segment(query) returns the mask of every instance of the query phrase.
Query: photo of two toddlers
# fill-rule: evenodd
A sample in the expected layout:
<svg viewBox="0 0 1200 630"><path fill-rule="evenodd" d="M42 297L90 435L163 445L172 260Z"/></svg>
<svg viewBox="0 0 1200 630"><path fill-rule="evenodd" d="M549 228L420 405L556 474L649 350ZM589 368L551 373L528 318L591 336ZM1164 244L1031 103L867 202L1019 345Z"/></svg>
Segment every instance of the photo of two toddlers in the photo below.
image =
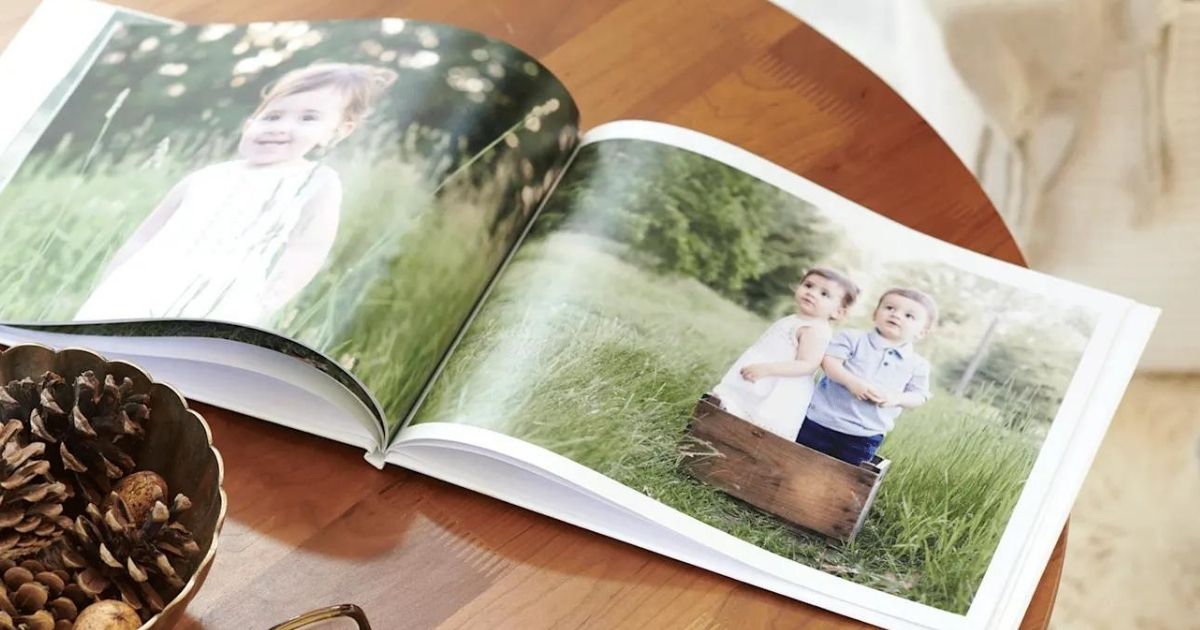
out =
<svg viewBox="0 0 1200 630"><path fill-rule="evenodd" d="M545 448L744 542L826 573L947 610L966 611L1006 526L1095 327L1098 313L1064 299L976 273L907 231L805 184L763 180L750 162L714 146L656 137L603 139L583 144L440 376L417 421L471 424Z"/></svg>
<svg viewBox="0 0 1200 630"><path fill-rule="evenodd" d="M885 290L877 300L871 319L873 325L869 330L847 328L835 332L835 326L859 300L860 288L847 274L824 266L809 269L794 290L794 313L775 321L733 364L712 391L722 409L780 436L854 465L870 461L902 412L923 405L930 397L930 363L914 347L936 323L938 310L934 298L915 288L895 287Z"/></svg>

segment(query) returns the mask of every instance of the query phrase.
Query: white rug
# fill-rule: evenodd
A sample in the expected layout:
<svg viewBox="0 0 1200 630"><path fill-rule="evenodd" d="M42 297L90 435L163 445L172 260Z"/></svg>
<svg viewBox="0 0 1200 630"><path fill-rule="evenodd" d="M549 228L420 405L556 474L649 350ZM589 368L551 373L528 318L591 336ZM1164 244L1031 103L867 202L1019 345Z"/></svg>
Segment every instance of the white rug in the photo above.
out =
<svg viewBox="0 0 1200 630"><path fill-rule="evenodd" d="M1057 629L1200 629L1200 376L1137 376L1127 394L1073 510L1064 573L1050 627Z"/></svg>

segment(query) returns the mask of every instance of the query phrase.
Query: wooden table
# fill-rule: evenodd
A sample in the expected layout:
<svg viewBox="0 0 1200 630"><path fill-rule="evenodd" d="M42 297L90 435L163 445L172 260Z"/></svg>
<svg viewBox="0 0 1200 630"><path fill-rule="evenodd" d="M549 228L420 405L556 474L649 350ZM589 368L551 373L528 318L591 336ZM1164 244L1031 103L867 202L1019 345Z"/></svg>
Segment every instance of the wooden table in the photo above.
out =
<svg viewBox="0 0 1200 630"><path fill-rule="evenodd" d="M861 624L410 472L371 469L356 450L200 404L227 465L226 487L231 506L211 576L189 609L185 628L260 628L315 606L344 602L361 604L378 629L436 626L457 627L857 627ZM882 81L816 32L763 0L730 0L698 6L670 0L484 0L122 0L130 7L189 21L240 21L398 16L454 23L512 42L546 63L571 89L583 110L584 128L617 118L645 118L683 125L728 140L912 227L1001 259L1023 263L1018 247L971 175L932 130ZM1027 628L1046 627L1062 567L1065 530L1023 624ZM37 0L5 0L0 7L0 45L6 44Z"/></svg>

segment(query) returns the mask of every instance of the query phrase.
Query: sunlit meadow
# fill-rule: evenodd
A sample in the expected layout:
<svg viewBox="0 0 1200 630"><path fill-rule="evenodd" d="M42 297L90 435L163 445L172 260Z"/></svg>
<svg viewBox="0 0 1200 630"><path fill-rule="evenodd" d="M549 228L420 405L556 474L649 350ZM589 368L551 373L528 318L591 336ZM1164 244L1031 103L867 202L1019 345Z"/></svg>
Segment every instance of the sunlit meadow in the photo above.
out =
<svg viewBox="0 0 1200 630"><path fill-rule="evenodd" d="M852 545L831 545L821 537L797 532L777 519L688 476L679 467L686 425L698 395L713 385L750 338L755 339L770 322L725 299L694 279L658 275L620 259L618 244L563 232L523 247L456 352L420 412L417 422L467 422L526 440L596 470L671 507L769 551L847 579L960 614L968 608L1038 451L1039 438L1003 426L1004 409L985 407L940 390L924 407L906 413L879 452L894 462L865 526Z"/></svg>
<svg viewBox="0 0 1200 630"><path fill-rule="evenodd" d="M401 77L355 134L330 152L311 156L339 172L344 192L336 243L320 274L280 312L258 325L309 345L358 377L378 400L393 427L405 415L511 245L570 153L577 114L561 85L527 56L497 41L452 27L399 20L327 23L263 23L243 27L138 25L119 28L89 68L81 68L79 87L62 103L48 102L3 161L11 166L27 149L30 153L0 195L0 230L17 245L0 252L9 279L0 289L0 317L11 322L69 321L97 282L109 259L174 184L198 167L235 158L241 123L257 104L261 88L286 71L315 61L333 59L393 68Z"/></svg>

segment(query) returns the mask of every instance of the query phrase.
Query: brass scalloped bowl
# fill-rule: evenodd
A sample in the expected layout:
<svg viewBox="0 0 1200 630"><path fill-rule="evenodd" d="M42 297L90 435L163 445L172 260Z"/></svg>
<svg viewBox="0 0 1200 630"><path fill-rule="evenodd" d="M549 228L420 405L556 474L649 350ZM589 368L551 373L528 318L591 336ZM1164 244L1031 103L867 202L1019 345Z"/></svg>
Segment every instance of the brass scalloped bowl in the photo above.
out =
<svg viewBox="0 0 1200 630"><path fill-rule="evenodd" d="M140 469L151 470L164 477L172 494L182 493L189 497L193 506L181 516L181 522L189 528L201 550L200 558L185 573L188 577L181 592L170 601L162 612L151 618L138 629L169 628L175 625L207 576L216 551L218 535L226 515L227 499L223 486L223 462L212 441L210 428L202 416L189 408L183 396L171 386L155 382L138 366L122 361L108 361L98 354L84 349L70 348L57 351L37 344L21 344L0 352L0 384L27 377L37 378L49 369L69 380L90 369L101 378L110 373L118 378L128 377L133 381L136 391L149 393L151 412L144 441L137 459Z"/></svg>

